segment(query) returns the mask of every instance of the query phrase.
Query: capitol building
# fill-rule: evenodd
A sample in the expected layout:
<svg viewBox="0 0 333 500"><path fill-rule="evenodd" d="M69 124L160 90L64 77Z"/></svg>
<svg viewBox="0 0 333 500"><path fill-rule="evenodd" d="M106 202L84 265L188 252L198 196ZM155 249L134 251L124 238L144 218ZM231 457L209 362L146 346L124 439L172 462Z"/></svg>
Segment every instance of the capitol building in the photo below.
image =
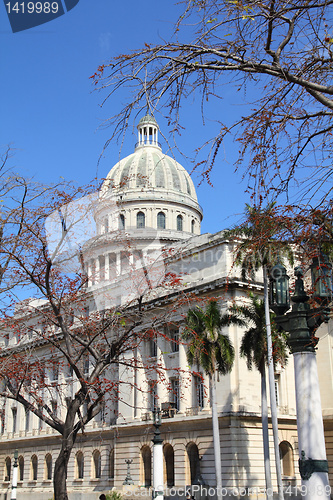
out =
<svg viewBox="0 0 333 500"><path fill-rule="evenodd" d="M174 158L164 154L159 143L159 128L155 119L147 114L138 123L138 140L133 153L117 162L105 178L94 205L93 221L96 229L86 231L87 238L81 246L88 285L84 292L86 315L112 308L131 307L137 298L143 296L144 328L157 324L161 334L148 338L122 354L119 364L109 368L108 375L111 386L117 388L117 395L106 400L102 411L78 435L68 463L67 487L70 500L94 500L113 489L123 493L128 487L133 494L152 486L152 440L154 433L152 410L156 404L161 408L162 421L160 429L163 442L163 474L165 487L184 491L188 484L216 485L209 386L208 377L199 366L189 366L186 355L187 347L182 337L187 310L202 301L215 297L223 313L233 303L248 300L248 292L262 296L263 286L260 272L255 281L244 281L234 261L235 243L226 239L224 232L200 234L203 211L198 201L195 187L187 171ZM232 341L236 353L232 372L218 378L217 391L223 485L230 493L230 498L242 498L255 487L263 493L248 498L264 498L265 481L262 437L260 375L257 370L248 371L245 359L238 355L244 328L229 325L223 331ZM14 451L18 449L18 500L50 500L53 496L53 467L59 452L61 435L10 398L0 403L0 500L10 499ZM300 486L293 359L291 355L285 367L275 366L275 382L283 485ZM320 327L317 357L328 460L333 472L333 334L331 321ZM66 398L74 394L78 387L74 374L59 363L59 369L45 375L63 387L64 399L50 395L50 403L61 414L65 410ZM274 461L273 435L270 422L270 452L273 486L277 490ZM14 350L21 346L14 334L1 340L3 347ZM47 358L50 347L44 342L33 347L41 358ZM17 307L16 316L25 314L25 308ZM36 317L43 303L34 303ZM91 370L91 360L87 357L85 370ZM131 484L125 485L129 467Z"/></svg>

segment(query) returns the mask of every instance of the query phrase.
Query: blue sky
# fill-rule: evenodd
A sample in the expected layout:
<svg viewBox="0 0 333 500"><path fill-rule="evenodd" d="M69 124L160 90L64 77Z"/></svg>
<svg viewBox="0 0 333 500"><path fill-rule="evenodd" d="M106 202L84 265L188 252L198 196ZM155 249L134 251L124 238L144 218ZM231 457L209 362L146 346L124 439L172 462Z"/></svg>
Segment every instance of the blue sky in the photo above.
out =
<svg viewBox="0 0 333 500"><path fill-rule="evenodd" d="M159 2L155 0L114 2L110 0L80 0L77 6L66 14L51 22L32 29L12 34L4 4L0 6L1 102L1 134L0 145L2 152L9 143L15 150L11 163L20 172L43 182L55 182L61 177L84 184L96 176L104 177L119 158L119 145L112 142L97 168L99 156L110 133L109 129L99 127L107 117L115 113L128 96L129 90L124 88L118 96L101 108L100 104L106 95L95 92L90 77L100 64L107 62L110 57L142 47L146 43L157 43L163 38L167 39L182 7L169 0ZM221 155L212 176L214 186L200 185L197 189L199 201L204 210L202 232L216 232L239 220L245 204L249 200L239 174L234 174L233 164L237 156L237 147L230 139ZM200 117L200 96L184 105L183 111L186 128L179 139L178 145L185 155L190 156L203 140L209 138L214 132L214 119L231 116L242 112L242 104L233 104L234 88L226 87L224 100L208 111L208 119L203 127ZM132 152L136 138L130 132L121 150L122 157ZM175 158L191 172L192 164L175 150ZM163 133L166 128L163 118L156 116ZM194 173L193 180L196 186L200 179Z"/></svg>

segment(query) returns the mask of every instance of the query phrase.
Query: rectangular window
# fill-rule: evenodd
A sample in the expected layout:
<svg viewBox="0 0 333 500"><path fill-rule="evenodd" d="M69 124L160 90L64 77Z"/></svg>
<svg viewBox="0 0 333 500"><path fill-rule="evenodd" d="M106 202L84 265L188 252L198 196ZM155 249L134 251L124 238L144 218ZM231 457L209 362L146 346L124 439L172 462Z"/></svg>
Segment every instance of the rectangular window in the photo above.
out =
<svg viewBox="0 0 333 500"><path fill-rule="evenodd" d="M43 428L43 422L44 422L40 417L39 419L39 423L38 421L39 426L39 430L42 430ZM43 406L39 404L38 407L38 408L42 415L43 413Z"/></svg>
<svg viewBox="0 0 333 500"><path fill-rule="evenodd" d="M89 357L87 354L84 358L84 365L83 367L84 375L88 376L89 374Z"/></svg>
<svg viewBox="0 0 333 500"><path fill-rule="evenodd" d="M119 230L125 230L125 216L122 214L120 214L119 219Z"/></svg>
<svg viewBox="0 0 333 500"><path fill-rule="evenodd" d="M103 403L101 408L99 416L99 420L102 425L106 423L106 407L105 403Z"/></svg>
<svg viewBox="0 0 333 500"><path fill-rule="evenodd" d="M28 432L30 428L30 411L27 409L25 409L25 431Z"/></svg>
<svg viewBox="0 0 333 500"><path fill-rule="evenodd" d="M65 371L65 377L68 378L72 378L73 376L73 367L69 365L67 365Z"/></svg>
<svg viewBox="0 0 333 500"><path fill-rule="evenodd" d="M171 324L165 325L164 332L165 337L169 340L171 352L178 352L179 350L179 327L175 325Z"/></svg>
<svg viewBox="0 0 333 500"><path fill-rule="evenodd" d="M202 378L200 375L196 375L195 377L194 375L195 395L196 399L195 404L196 407L200 408L200 409L204 407L204 386Z"/></svg>
<svg viewBox="0 0 333 500"><path fill-rule="evenodd" d="M86 399L83 403L82 408L83 416L86 416L88 412L88 403Z"/></svg>
<svg viewBox="0 0 333 500"><path fill-rule="evenodd" d="M172 379L171 380L171 388L170 401L172 404L173 408L175 408L178 412L179 410L179 380L178 378L174 378Z"/></svg>
<svg viewBox="0 0 333 500"><path fill-rule="evenodd" d="M150 339L150 356L152 357L156 357L157 355L157 341L156 339L152 339L151 341Z"/></svg>
<svg viewBox="0 0 333 500"><path fill-rule="evenodd" d="M5 428L5 409L3 408L0 412L1 425L0 430L1 434L4 434Z"/></svg>
<svg viewBox="0 0 333 500"><path fill-rule="evenodd" d="M274 380L275 386L275 391L276 403L277 407L279 406L280 402L280 374L275 374Z"/></svg>
<svg viewBox="0 0 333 500"><path fill-rule="evenodd" d="M170 328L170 332L171 348L172 352L178 352L179 350L179 328L177 327L172 327Z"/></svg>
<svg viewBox="0 0 333 500"><path fill-rule="evenodd" d="M156 381L149 381L148 384L149 388L148 399L149 402L148 407L150 411L154 411L157 407L158 406L157 391Z"/></svg>
<svg viewBox="0 0 333 500"><path fill-rule="evenodd" d="M58 380L59 374L59 365L54 365L50 370L50 381L55 382L59 381Z"/></svg>
<svg viewBox="0 0 333 500"><path fill-rule="evenodd" d="M58 405L56 400L52 400L51 402L51 406L53 414L56 418L57 414Z"/></svg>
<svg viewBox="0 0 333 500"><path fill-rule="evenodd" d="M17 427L17 408L12 408L12 432L15 433L16 433Z"/></svg>

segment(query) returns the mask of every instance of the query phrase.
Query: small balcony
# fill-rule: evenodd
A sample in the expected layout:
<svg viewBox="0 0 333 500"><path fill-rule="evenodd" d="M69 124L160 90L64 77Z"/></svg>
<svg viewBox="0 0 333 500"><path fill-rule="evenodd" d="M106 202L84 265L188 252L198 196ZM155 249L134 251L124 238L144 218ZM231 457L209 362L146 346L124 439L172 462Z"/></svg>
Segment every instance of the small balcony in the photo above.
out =
<svg viewBox="0 0 333 500"><path fill-rule="evenodd" d="M163 402L165 403L161 403L161 417L164 418L173 418L177 412L177 404L174 402Z"/></svg>

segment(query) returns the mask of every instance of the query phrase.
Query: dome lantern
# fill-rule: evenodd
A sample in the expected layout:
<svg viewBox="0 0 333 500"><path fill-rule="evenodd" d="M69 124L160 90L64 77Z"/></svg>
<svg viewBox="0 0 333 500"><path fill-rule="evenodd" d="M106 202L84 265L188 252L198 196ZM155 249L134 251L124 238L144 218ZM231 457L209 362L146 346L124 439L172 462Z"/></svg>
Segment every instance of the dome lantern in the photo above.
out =
<svg viewBox="0 0 333 500"><path fill-rule="evenodd" d="M161 150L158 140L158 125L154 117L148 114L142 118L139 122L137 126L138 132L138 142L136 145L136 149L145 146L153 146L157 147Z"/></svg>

